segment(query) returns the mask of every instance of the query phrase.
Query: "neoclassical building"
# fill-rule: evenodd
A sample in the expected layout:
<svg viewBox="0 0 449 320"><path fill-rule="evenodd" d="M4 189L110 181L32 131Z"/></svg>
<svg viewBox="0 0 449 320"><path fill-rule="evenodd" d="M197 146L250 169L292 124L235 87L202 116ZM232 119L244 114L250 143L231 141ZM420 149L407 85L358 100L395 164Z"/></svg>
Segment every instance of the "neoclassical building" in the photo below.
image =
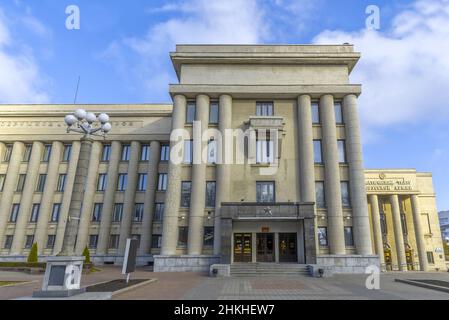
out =
<svg viewBox="0 0 449 320"><path fill-rule="evenodd" d="M111 116L112 130L104 139L98 138L93 142L76 244L77 253L88 247L95 261L101 263L121 263L127 238L139 239L139 264L153 263L157 271L208 270L211 264L232 265L251 262L286 263L324 266L340 272L363 272L368 265L377 265L389 270L428 270L443 269L444 263L437 251L441 246L431 176L402 170L364 171L357 102L362 86L349 83L349 75L360 57L351 45L178 45L171 57L179 82L168 87L174 104L109 105L1 105L0 112L0 254L2 260L23 259L35 242L42 258L61 252L80 147L79 136L66 132L63 116L80 107L96 113L105 112ZM395 179L410 175L416 188L405 194L369 187L380 176ZM427 233L426 216L432 229ZM401 220L404 212L408 220Z"/></svg>

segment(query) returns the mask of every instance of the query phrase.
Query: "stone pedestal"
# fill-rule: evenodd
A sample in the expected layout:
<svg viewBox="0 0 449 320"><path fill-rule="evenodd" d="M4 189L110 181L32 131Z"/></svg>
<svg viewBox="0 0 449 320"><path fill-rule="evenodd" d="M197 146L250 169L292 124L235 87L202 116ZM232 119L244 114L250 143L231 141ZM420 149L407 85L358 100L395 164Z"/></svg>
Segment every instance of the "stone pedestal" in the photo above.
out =
<svg viewBox="0 0 449 320"><path fill-rule="evenodd" d="M181 255L177 256L169 255L158 255L154 257L154 272L209 272L211 265L220 263L220 257L213 255Z"/></svg>

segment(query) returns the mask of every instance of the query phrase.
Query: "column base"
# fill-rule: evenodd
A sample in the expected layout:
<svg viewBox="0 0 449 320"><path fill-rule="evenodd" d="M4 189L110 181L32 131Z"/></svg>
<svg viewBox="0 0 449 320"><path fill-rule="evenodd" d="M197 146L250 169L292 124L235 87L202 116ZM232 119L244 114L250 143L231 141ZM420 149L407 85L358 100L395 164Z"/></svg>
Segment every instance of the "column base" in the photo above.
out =
<svg viewBox="0 0 449 320"><path fill-rule="evenodd" d="M178 256L168 255L154 255L154 272L209 272L211 265L220 263L220 257L213 255L182 255Z"/></svg>

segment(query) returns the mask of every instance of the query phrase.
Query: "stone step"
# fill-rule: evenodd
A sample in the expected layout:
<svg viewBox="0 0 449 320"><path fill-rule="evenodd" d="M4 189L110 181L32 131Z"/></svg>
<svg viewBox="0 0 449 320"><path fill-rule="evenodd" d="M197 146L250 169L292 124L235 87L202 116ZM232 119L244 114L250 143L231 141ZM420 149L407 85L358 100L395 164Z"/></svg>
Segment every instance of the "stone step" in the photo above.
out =
<svg viewBox="0 0 449 320"><path fill-rule="evenodd" d="M292 275L305 276L309 275L309 269L307 265L297 264L268 263L235 263L237 264L232 264L230 270L231 276L237 276L235 277L246 276L290 276Z"/></svg>

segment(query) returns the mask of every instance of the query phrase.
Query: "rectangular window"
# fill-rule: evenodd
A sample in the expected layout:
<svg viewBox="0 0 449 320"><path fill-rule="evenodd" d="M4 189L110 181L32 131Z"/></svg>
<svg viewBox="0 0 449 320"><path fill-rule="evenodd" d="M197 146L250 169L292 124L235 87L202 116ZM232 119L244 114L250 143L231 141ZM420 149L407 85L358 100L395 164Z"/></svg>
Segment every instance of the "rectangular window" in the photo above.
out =
<svg viewBox="0 0 449 320"><path fill-rule="evenodd" d="M129 161L130 157L130 149L131 149L130 145L124 145L122 146L122 150L121 161L123 161L125 162Z"/></svg>
<svg viewBox="0 0 449 320"><path fill-rule="evenodd" d="M170 150L169 145L162 145L161 148L161 154L160 161L169 161L169 156Z"/></svg>
<svg viewBox="0 0 449 320"><path fill-rule="evenodd" d="M317 164L321 164L323 163L322 154L322 141L320 140L315 140L313 141L314 155L314 162Z"/></svg>
<svg viewBox="0 0 449 320"><path fill-rule="evenodd" d="M112 249L117 249L119 245L119 235L110 235L109 242L109 248Z"/></svg>
<svg viewBox="0 0 449 320"><path fill-rule="evenodd" d="M55 191L60 192L64 192L65 188L66 178L66 174L60 174L58 178L57 190Z"/></svg>
<svg viewBox="0 0 449 320"><path fill-rule="evenodd" d="M343 140L338 140L337 142L338 148L338 152L339 162L342 163L347 163L346 154L346 148L345 141Z"/></svg>
<svg viewBox="0 0 449 320"><path fill-rule="evenodd" d="M51 155L52 145L48 144L46 146L45 144L44 151L42 159L43 162L49 162L50 157Z"/></svg>
<svg viewBox="0 0 449 320"><path fill-rule="evenodd" d="M185 164L192 164L193 160L193 140L185 140L184 143L183 162Z"/></svg>
<svg viewBox="0 0 449 320"><path fill-rule="evenodd" d="M163 174L159 174L158 179L158 191L166 191L167 187L167 174L165 173L161 173Z"/></svg>
<svg viewBox="0 0 449 320"><path fill-rule="evenodd" d="M10 215L10 220L8 220L12 223L15 223L17 220L18 215L20 207L20 204L16 204L18 203L12 205Z"/></svg>
<svg viewBox="0 0 449 320"><path fill-rule="evenodd" d="M25 245L25 249L30 249L32 246L34 242L34 235L27 235L26 238Z"/></svg>
<svg viewBox="0 0 449 320"><path fill-rule="evenodd" d="M117 191L124 191L126 189L127 181L127 175L126 173L122 173L118 175L117 187Z"/></svg>
<svg viewBox="0 0 449 320"><path fill-rule="evenodd" d="M61 204L60 203L57 203L53 204L51 219L51 222L58 222L59 220L60 212L61 208Z"/></svg>
<svg viewBox="0 0 449 320"><path fill-rule="evenodd" d="M217 102L212 102L210 103L209 122L211 124L218 124L219 120L219 103Z"/></svg>
<svg viewBox="0 0 449 320"><path fill-rule="evenodd" d="M90 235L89 238L89 248L93 249L97 248L98 239L98 235Z"/></svg>
<svg viewBox="0 0 449 320"><path fill-rule="evenodd" d="M45 184L47 176L46 174L40 174L38 180L38 182L36 188L36 192L44 192Z"/></svg>
<svg viewBox="0 0 449 320"><path fill-rule="evenodd" d="M204 228L203 245L206 246L213 246L214 244L214 227L208 226Z"/></svg>
<svg viewBox="0 0 449 320"><path fill-rule="evenodd" d="M205 206L208 208L213 208L215 207L216 193L216 182L214 181L210 181L206 182L206 201Z"/></svg>
<svg viewBox="0 0 449 320"><path fill-rule="evenodd" d="M106 162L110 161L111 145L107 144L105 144L104 146L103 144L102 156L101 160L102 162Z"/></svg>
<svg viewBox="0 0 449 320"><path fill-rule="evenodd" d="M16 191L18 192L22 192L24 187L26 178L26 174L20 174L18 178L18 181Z"/></svg>
<svg viewBox="0 0 449 320"><path fill-rule="evenodd" d="M5 153L3 159L4 162L9 162L12 154L13 145L9 144L5 146L7 147L6 148Z"/></svg>
<svg viewBox="0 0 449 320"><path fill-rule="evenodd" d="M401 221L402 231L404 235L408 235L408 230L407 226L406 215L405 213L401 213L400 215L401 217Z"/></svg>
<svg viewBox="0 0 449 320"><path fill-rule="evenodd" d="M133 220L135 222L142 222L143 218L144 210L144 204L142 203L136 203L134 207L134 211Z"/></svg>
<svg viewBox="0 0 449 320"><path fill-rule="evenodd" d="M102 213L103 205L102 203L95 203L93 209L92 218L92 222L99 222L101 221L101 217Z"/></svg>
<svg viewBox="0 0 449 320"><path fill-rule="evenodd" d="M114 207L113 216L113 222L121 222L123 213L123 203L115 203Z"/></svg>
<svg viewBox="0 0 449 320"><path fill-rule="evenodd" d="M429 214L424 214L425 218L426 218L427 230L427 234L432 234L431 225Z"/></svg>
<svg viewBox="0 0 449 320"><path fill-rule="evenodd" d="M140 173L139 172L138 177L137 191L146 191L147 183L147 174L145 173Z"/></svg>
<svg viewBox="0 0 449 320"><path fill-rule="evenodd" d="M341 184L341 196L342 206L347 208L351 206L350 197L349 182L347 181L342 181Z"/></svg>
<svg viewBox="0 0 449 320"><path fill-rule="evenodd" d="M327 228L328 227L318 227L318 235L319 245L322 247L327 247L328 245Z"/></svg>
<svg viewBox="0 0 449 320"><path fill-rule="evenodd" d="M322 181L316 181L315 184L316 205L317 208L326 208L325 197L324 182Z"/></svg>
<svg viewBox="0 0 449 320"><path fill-rule="evenodd" d="M46 248L50 249L54 248L55 244L56 235L55 237L55 235L48 235Z"/></svg>
<svg viewBox="0 0 449 320"><path fill-rule="evenodd" d="M4 174L0 174L0 192L4 191L3 190L6 177L6 175Z"/></svg>
<svg viewBox="0 0 449 320"><path fill-rule="evenodd" d="M141 148L141 153L140 160L143 161L149 161L150 159L150 145L142 145Z"/></svg>
<svg viewBox="0 0 449 320"><path fill-rule="evenodd" d="M335 119L337 124L343 124L343 120L342 105L340 102L335 102L334 105L335 115Z"/></svg>
<svg viewBox="0 0 449 320"><path fill-rule="evenodd" d="M256 116L272 116L274 115L274 111L273 102L256 102Z"/></svg>
<svg viewBox="0 0 449 320"><path fill-rule="evenodd" d="M313 102L311 103L312 115L312 123L315 124L319 124L320 122L319 106L318 102Z"/></svg>
<svg viewBox="0 0 449 320"><path fill-rule="evenodd" d="M191 191L191 182L184 181L181 185L181 207L187 208L190 207Z"/></svg>
<svg viewBox="0 0 449 320"><path fill-rule="evenodd" d="M99 174L98 176L97 187L97 191L105 191L107 186L107 174Z"/></svg>
<svg viewBox="0 0 449 320"><path fill-rule="evenodd" d="M132 237L130 238L137 240L137 248L141 247L140 246L141 240L141 235L139 234L134 234L130 236Z"/></svg>
<svg viewBox="0 0 449 320"><path fill-rule="evenodd" d="M24 152L22 161L25 162L29 162L31 157L32 147L32 145L31 144L27 144L25 147L25 151Z"/></svg>
<svg viewBox="0 0 449 320"><path fill-rule="evenodd" d="M217 149L217 141L216 141L212 139L208 141L208 160L207 160L209 164L216 164L217 158L217 153L216 155Z"/></svg>
<svg viewBox="0 0 449 320"><path fill-rule="evenodd" d="M273 182L256 182L256 186L257 202L260 203L274 203L275 201L275 183Z"/></svg>
<svg viewBox="0 0 449 320"><path fill-rule="evenodd" d="M40 210L40 204L33 204L32 207L30 218L30 222L32 223L36 223L38 219Z"/></svg>
<svg viewBox="0 0 449 320"><path fill-rule="evenodd" d="M433 252L429 251L427 253L427 260L429 264L434 264L434 257Z"/></svg>
<svg viewBox="0 0 449 320"><path fill-rule="evenodd" d="M196 106L195 102L189 102L187 103L186 118L186 123L189 124L193 123L195 119L196 107Z"/></svg>
<svg viewBox="0 0 449 320"><path fill-rule="evenodd" d="M161 248L162 236L163 235L152 235L151 243L151 247L155 249Z"/></svg>
<svg viewBox="0 0 449 320"><path fill-rule="evenodd" d="M268 136L267 139L261 139L256 141L256 162L259 164L265 164L274 163L274 141L270 140Z"/></svg>
<svg viewBox="0 0 449 320"><path fill-rule="evenodd" d="M72 145L70 144L66 144L64 145L63 158L62 162L69 162L71 157Z"/></svg>
<svg viewBox="0 0 449 320"><path fill-rule="evenodd" d="M165 205L164 203L157 203L155 204L154 221L159 222L163 221L163 220Z"/></svg>
<svg viewBox="0 0 449 320"><path fill-rule="evenodd" d="M345 246L348 247L352 247L354 246L353 231L353 227L344 227L344 232Z"/></svg>
<svg viewBox="0 0 449 320"><path fill-rule="evenodd" d="M13 235L6 235L4 245L4 249L11 249L13 240Z"/></svg>
<svg viewBox="0 0 449 320"><path fill-rule="evenodd" d="M185 247L187 246L188 236L188 227L186 227L182 226L184 227L179 227L178 232L178 244L177 242L178 247Z"/></svg>

